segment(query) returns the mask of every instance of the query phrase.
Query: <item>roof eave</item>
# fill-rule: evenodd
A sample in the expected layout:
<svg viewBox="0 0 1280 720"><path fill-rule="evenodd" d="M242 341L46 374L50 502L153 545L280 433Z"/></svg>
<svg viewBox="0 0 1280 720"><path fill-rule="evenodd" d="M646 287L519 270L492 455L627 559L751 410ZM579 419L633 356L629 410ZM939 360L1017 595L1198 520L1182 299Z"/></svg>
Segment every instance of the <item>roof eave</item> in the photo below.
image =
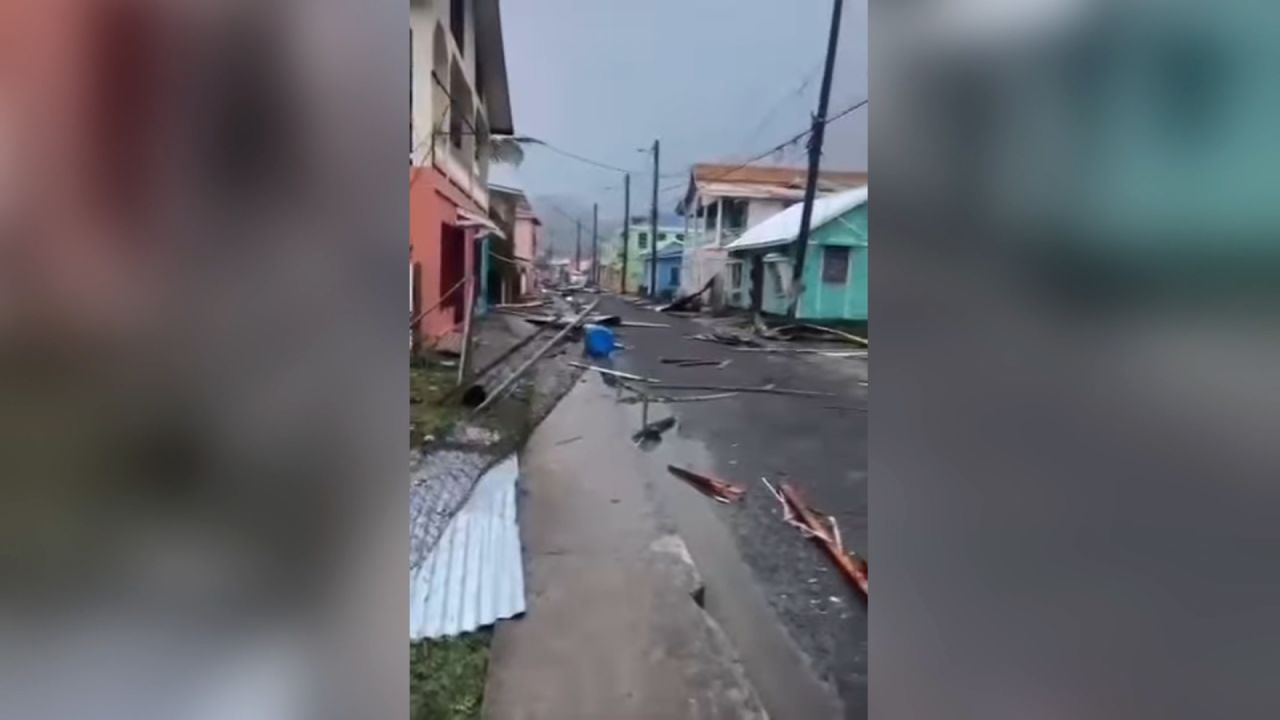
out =
<svg viewBox="0 0 1280 720"><path fill-rule="evenodd" d="M486 110L490 133L497 135L514 135L514 129L502 29L499 0L476 0L475 11L477 53L484 58L482 68L485 75L483 79Z"/></svg>

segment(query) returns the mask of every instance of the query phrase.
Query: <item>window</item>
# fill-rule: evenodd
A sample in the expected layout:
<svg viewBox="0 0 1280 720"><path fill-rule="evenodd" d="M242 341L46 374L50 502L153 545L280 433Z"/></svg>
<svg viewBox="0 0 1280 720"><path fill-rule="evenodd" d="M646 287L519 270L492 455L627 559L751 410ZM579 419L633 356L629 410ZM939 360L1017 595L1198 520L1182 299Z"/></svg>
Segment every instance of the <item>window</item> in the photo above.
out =
<svg viewBox="0 0 1280 720"><path fill-rule="evenodd" d="M648 241L648 233L644 232L640 232L638 235L638 239L637 243L639 249L646 249Z"/></svg>
<svg viewBox="0 0 1280 720"><path fill-rule="evenodd" d="M845 283L848 276L848 270L850 250L848 247L826 246L823 253L822 281L828 283Z"/></svg>
<svg viewBox="0 0 1280 720"><path fill-rule="evenodd" d="M679 242L684 242L686 236L682 233L678 233L675 235L675 239Z"/></svg>
<svg viewBox="0 0 1280 720"><path fill-rule="evenodd" d="M774 287L776 297L786 297L786 291L782 272L781 263L774 261L767 261L765 264L768 273Z"/></svg>
<svg viewBox="0 0 1280 720"><path fill-rule="evenodd" d="M465 55L465 8L466 4L465 0L451 0L450 7L450 29L460 54Z"/></svg>
<svg viewBox="0 0 1280 720"><path fill-rule="evenodd" d="M667 233L659 233L657 236L659 243L666 242L668 238Z"/></svg>
<svg viewBox="0 0 1280 720"><path fill-rule="evenodd" d="M669 269L669 276L668 280L670 285L677 286L680 284L680 270L679 266L674 266Z"/></svg>
<svg viewBox="0 0 1280 720"><path fill-rule="evenodd" d="M747 200L726 198L722 200L722 225L725 230L736 231L744 229L747 221Z"/></svg>
<svg viewBox="0 0 1280 720"><path fill-rule="evenodd" d="M732 264L731 269L731 286L735 289L742 287L743 273L743 266L741 262Z"/></svg>

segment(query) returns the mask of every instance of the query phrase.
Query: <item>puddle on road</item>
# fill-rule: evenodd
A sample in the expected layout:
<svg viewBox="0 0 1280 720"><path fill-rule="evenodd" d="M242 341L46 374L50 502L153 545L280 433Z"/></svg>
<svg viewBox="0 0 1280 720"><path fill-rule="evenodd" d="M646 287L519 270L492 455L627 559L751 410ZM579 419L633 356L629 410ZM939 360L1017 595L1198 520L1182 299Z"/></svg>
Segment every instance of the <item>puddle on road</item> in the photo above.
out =
<svg viewBox="0 0 1280 720"><path fill-rule="evenodd" d="M724 629L734 645L761 700L774 720L840 717L843 712L834 689L819 680L817 672L787 633L769 605L767 598L738 551L734 533L717 511L721 506L666 470L668 463L697 471L715 469L714 458L703 444L674 430L665 433L661 444L644 455L660 515L683 538L705 583L705 609ZM641 427L642 405L618 405L621 412L627 413L633 427ZM724 512L735 512L734 506L724 506Z"/></svg>

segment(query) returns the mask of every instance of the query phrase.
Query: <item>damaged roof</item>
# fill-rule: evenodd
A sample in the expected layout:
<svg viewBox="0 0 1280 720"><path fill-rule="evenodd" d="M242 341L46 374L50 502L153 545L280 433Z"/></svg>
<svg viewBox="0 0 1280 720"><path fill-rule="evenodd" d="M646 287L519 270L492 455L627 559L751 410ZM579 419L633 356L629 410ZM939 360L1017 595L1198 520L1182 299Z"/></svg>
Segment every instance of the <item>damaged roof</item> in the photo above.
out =
<svg viewBox="0 0 1280 720"><path fill-rule="evenodd" d="M806 167L794 167L698 163L692 167L688 188L677 209L682 215L696 193L707 196L791 200L800 200L803 196L807 175ZM836 192L867 185L868 173L864 171L819 171L817 190L821 193Z"/></svg>

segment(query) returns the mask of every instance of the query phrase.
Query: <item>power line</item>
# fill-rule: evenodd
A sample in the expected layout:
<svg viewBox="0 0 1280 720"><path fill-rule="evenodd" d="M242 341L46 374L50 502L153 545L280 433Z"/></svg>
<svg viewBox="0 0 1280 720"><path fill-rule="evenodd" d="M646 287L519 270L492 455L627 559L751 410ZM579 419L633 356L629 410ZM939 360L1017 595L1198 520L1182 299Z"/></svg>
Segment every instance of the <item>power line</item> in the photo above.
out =
<svg viewBox="0 0 1280 720"><path fill-rule="evenodd" d="M543 140L527 136L517 136L513 138L517 143L525 143L538 145L544 147L553 152L589 165L608 170L624 173L634 172L634 171L623 168L591 159L556 146Z"/></svg>
<svg viewBox="0 0 1280 720"><path fill-rule="evenodd" d="M801 140L813 132L814 127L812 126L764 151L757 154L724 172L718 174L718 180L729 176L738 171ZM822 123L823 127L868 104L869 99L864 99L825 119Z"/></svg>

